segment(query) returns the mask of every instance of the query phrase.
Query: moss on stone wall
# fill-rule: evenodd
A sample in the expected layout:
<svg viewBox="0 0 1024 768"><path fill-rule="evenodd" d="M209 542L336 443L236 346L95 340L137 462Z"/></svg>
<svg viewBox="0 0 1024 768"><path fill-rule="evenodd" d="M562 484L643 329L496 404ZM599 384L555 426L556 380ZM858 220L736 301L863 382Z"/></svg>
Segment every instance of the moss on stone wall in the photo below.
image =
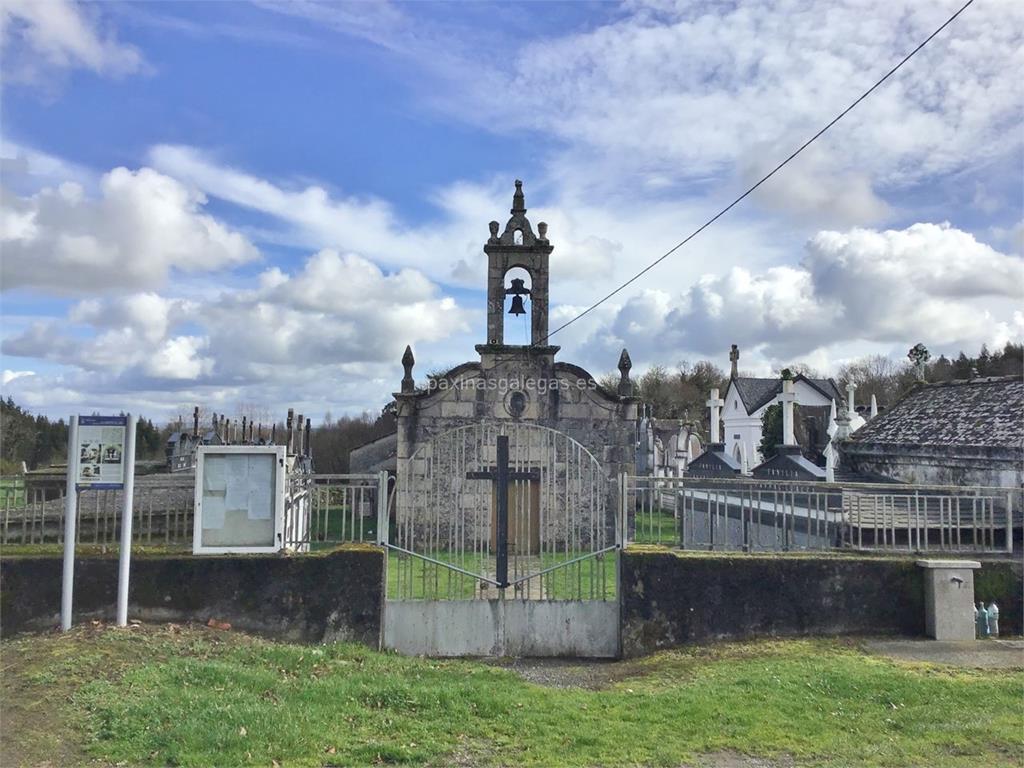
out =
<svg viewBox="0 0 1024 768"><path fill-rule="evenodd" d="M306 555L246 555L194 556L190 554L152 555L133 559L130 585L129 612L130 617L161 621L206 621L211 618L262 634L304 641L349 640L378 646L383 603L384 550L371 544L343 545L321 553ZM0 609L3 613L2 634L55 626L59 614L62 566L61 558L52 556L13 557L0 561ZM117 560L115 556L78 557L75 572L75 619L113 616L117 585Z"/></svg>
<svg viewBox="0 0 1024 768"><path fill-rule="evenodd" d="M684 552L649 546L629 547L622 557L622 631L624 655L638 655L674 645L718 639L737 639L770 636L924 634L924 581L916 556L793 553L763 554ZM975 574L977 599L1000 604L1003 634L1020 634L1022 605L1021 566L1012 561L988 558Z"/></svg>

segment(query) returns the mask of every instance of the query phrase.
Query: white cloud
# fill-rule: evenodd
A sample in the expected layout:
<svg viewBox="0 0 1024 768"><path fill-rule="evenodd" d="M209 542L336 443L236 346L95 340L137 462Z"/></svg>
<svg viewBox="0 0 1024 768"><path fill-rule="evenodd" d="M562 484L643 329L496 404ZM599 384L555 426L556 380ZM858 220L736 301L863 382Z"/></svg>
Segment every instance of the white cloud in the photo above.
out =
<svg viewBox="0 0 1024 768"><path fill-rule="evenodd" d="M64 159L15 142L6 137L0 136L0 173L5 187L21 194L23 186L27 192L33 192L44 186L55 186L70 181L92 190L98 180L89 170Z"/></svg>
<svg viewBox="0 0 1024 768"><path fill-rule="evenodd" d="M722 356L732 342L757 351L762 359L783 362L825 359L823 351L874 344L887 348L922 341L931 349L953 351L1022 338L1024 318L1016 309L1024 282L1024 259L1001 253L947 224L920 223L901 230L877 231L857 228L845 232L823 231L810 239L799 267L778 266L756 273L742 267L705 276L680 295L647 289L623 303L580 343L589 359L605 359L623 345L629 348L635 362L663 362L698 355Z"/></svg>
<svg viewBox="0 0 1024 768"><path fill-rule="evenodd" d="M151 150L149 160L154 167L203 194L270 216L280 227L266 226L257 234L263 240L307 248L351 251L388 268L412 267L437 282L480 289L484 286L486 261L482 248L488 235L487 222L495 218L503 227L513 191L511 174L482 183L458 181L433 191L430 199L438 213L428 225L407 226L389 204L378 199L349 197L318 184L293 185L266 180L225 164L192 147L159 145ZM685 227L695 227L708 213L706 205L691 199L650 200L639 197L630 201L610 200L582 192L554 168L525 180L528 215L533 225L546 220L554 250L551 260L553 302L584 289L586 299L605 286L626 279L642 265L674 244ZM663 284L681 288L700 275L706 262L726 266L742 262L756 266L781 257L771 225L732 221L731 225L710 230L693 243L659 276Z"/></svg>
<svg viewBox="0 0 1024 768"><path fill-rule="evenodd" d="M890 213L890 206L875 193L870 175L858 170L844 169L842 159L812 146L763 186L754 193L754 199L763 208L826 226L868 225L885 219ZM738 157L738 174L744 186L753 185L793 149L777 143L754 148Z"/></svg>
<svg viewBox="0 0 1024 768"><path fill-rule="evenodd" d="M495 75L502 87L489 83L476 94L488 100L488 121L502 127L527 126L551 132L603 152L631 153L626 162L651 163L677 176L692 177L719 171L753 147L783 143L794 148L860 94L882 72L939 25L955 7L903 6L879 1L866 6L859 2L793 8L770 2L679 7L650 12L642 7L625 17L584 32L528 42L509 70ZM859 169L884 182L903 182L956 168L980 154L996 154L1021 141L1012 127L1018 121L1021 98L1010 72L1019 70L1024 57L1020 44L1024 10L1013 4L976 4L882 88L841 123L829 145L847 169ZM510 93L526 95L545 109L524 110Z"/></svg>
<svg viewBox="0 0 1024 768"><path fill-rule="evenodd" d="M0 45L4 50L6 81L36 81L49 69L84 68L103 75L117 76L139 72L145 65L142 55L135 47L119 42L112 30L102 28L98 16L99 6L79 4L68 0L6 0L0 7Z"/></svg>
<svg viewBox="0 0 1024 768"><path fill-rule="evenodd" d="M210 349L216 352L219 367L226 372L260 376L265 366L324 365L339 363L378 363L398 360L404 345L438 341L468 329L468 315L451 298L440 295L436 286L419 273L408 269L389 275L363 257L324 250L310 257L295 275L286 275L277 268L261 279L261 290L223 295L220 300L202 308L200 314L211 340Z"/></svg>
<svg viewBox="0 0 1024 768"><path fill-rule="evenodd" d="M0 214L5 225L0 235L4 256L0 273L4 289L28 287L66 294L99 293L161 286L172 269L188 272L212 271L232 267L258 257L256 249L242 236L201 211L206 199L175 180L146 167L135 171L117 167L101 178L97 197L90 197L79 183L68 182L22 197L1 189Z"/></svg>
<svg viewBox="0 0 1024 768"><path fill-rule="evenodd" d="M14 371L9 369L4 369L0 378L0 383L6 386L9 383L17 379L28 376L34 376L36 372L27 370Z"/></svg>
<svg viewBox="0 0 1024 768"><path fill-rule="evenodd" d="M204 194L272 216L287 227L278 236L282 241L314 248L330 248L354 251L388 267L415 267L437 280L476 287L483 285L486 263L482 248L487 238L487 222L495 217L504 225L512 192L511 177L482 185L459 181L435 192L432 201L441 215L427 226L413 227L405 226L389 204L377 199L347 197L332 193L323 186L312 185L291 189L224 165L192 147L162 145L150 152L151 164ZM532 207L529 215L534 224L545 219L550 224L558 252L553 268L562 280L609 274L622 244L585 230L586 210L568 214L563 205ZM598 219L607 220L606 213L591 211Z"/></svg>
<svg viewBox="0 0 1024 768"><path fill-rule="evenodd" d="M569 29L556 13L542 35L523 34L522 19L503 18L481 34L485 22L471 15L441 20L404 5L359 18L339 6L291 3L266 6L380 46L393 59L405 60L421 98L451 115L491 131L521 135L525 129L559 141L549 153L549 174L569 185L627 200L637 194L730 179L739 184L787 156L949 17L961 3L923 4L879 0L797 4L778 0L753 0L741 3L629 3ZM975 3L894 76L813 146L815 157L802 159L773 180L756 201L775 211L795 213L819 227L875 224L889 211L883 194L999 157L1022 144L1019 122L1023 100L1013 72L1024 70L1024 5L1017 3ZM423 88L425 76L436 80Z"/></svg>
<svg viewBox="0 0 1024 768"><path fill-rule="evenodd" d="M215 361L209 357L204 357L199 354L208 347L208 340L193 336L178 336L163 340L160 344L145 361L143 369L146 374L156 378L194 380L213 371Z"/></svg>
<svg viewBox="0 0 1024 768"><path fill-rule="evenodd" d="M339 383L356 375L377 375L396 367L404 345L436 343L468 329L468 314L421 274L408 269L388 275L361 256L325 251L310 256L293 275L275 267L259 276L252 290L225 290L208 300L166 298L151 292L79 302L70 309L66 323L38 321L3 341L2 350L5 355L45 360L95 376L95 387L131 392L163 386L169 391L190 388L256 390L289 380L303 390L302 380L324 378Z"/></svg>

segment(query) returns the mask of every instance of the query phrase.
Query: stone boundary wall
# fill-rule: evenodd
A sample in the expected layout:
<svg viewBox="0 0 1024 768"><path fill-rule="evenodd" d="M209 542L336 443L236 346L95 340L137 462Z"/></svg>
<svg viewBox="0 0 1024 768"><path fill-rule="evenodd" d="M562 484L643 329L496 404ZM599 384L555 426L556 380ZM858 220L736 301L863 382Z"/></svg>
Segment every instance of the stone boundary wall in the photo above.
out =
<svg viewBox="0 0 1024 768"><path fill-rule="evenodd" d="M212 556L170 555L164 556L142 555L132 559L128 618L146 621L191 621L205 623L211 618L231 624L234 628L283 639L310 642L351 641L379 647L383 601L384 554L380 548L366 545L348 545L323 553L292 556L262 555ZM60 556L13 556L0 560L0 633L5 637L24 631L51 629L59 625L62 567ZM116 554L109 556L89 556L76 559L74 623L96 618L111 619L115 616L118 562Z"/></svg>
<svg viewBox="0 0 1024 768"><path fill-rule="evenodd" d="M632 657L687 643L761 637L815 635L925 635L924 583L922 569L915 565L916 557L828 556L798 555L720 555L676 552L659 548L633 547L622 554L621 611L623 656ZM975 599L999 604L1001 635L1022 633L1022 579L1024 568L1018 560L982 559L983 567L976 572Z"/></svg>

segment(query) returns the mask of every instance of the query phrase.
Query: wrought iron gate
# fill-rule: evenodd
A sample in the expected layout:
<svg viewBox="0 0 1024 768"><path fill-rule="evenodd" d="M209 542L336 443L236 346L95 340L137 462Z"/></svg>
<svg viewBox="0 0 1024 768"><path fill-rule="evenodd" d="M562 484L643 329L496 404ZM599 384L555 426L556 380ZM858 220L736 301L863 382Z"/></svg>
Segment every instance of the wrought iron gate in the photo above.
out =
<svg viewBox="0 0 1024 768"><path fill-rule="evenodd" d="M491 653L533 652L539 655L616 655L618 642L617 565L618 534L617 511L601 464L582 444L565 434L543 426L510 422L485 422L452 429L437 436L399 464L395 518L388 542L388 599L385 609L385 645L412 652L459 656L466 652ZM493 623L494 643L487 628L476 645L463 643L459 623ZM533 635L564 635L564 642L546 649L538 646ZM600 652L589 653L585 634ZM417 641L402 643L412 633ZM454 645L444 633L457 637Z"/></svg>
<svg viewBox="0 0 1024 768"><path fill-rule="evenodd" d="M535 425L484 423L452 429L419 448L399 470L394 538L388 545L399 556L389 559L391 595L398 599L467 599L496 596L497 591L511 589L516 597L527 599L607 599L614 590L614 578L609 578L608 555L616 549L614 512L607 500L607 484L600 464L577 440L549 428ZM505 437L508 443L507 516L501 510L499 446Z"/></svg>

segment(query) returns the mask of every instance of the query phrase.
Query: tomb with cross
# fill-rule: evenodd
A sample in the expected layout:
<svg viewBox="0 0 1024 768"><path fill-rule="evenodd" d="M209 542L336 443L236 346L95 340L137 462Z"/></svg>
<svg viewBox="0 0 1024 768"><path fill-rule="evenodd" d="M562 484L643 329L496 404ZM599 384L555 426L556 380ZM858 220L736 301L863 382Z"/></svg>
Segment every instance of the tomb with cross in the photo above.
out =
<svg viewBox="0 0 1024 768"><path fill-rule="evenodd" d="M794 411L796 397L792 372L788 368L782 371L781 391L776 400L782 407L783 426L782 444L777 446L775 455L753 469L752 476L757 479L825 481L826 475L825 469L814 464L804 456L795 436Z"/></svg>

